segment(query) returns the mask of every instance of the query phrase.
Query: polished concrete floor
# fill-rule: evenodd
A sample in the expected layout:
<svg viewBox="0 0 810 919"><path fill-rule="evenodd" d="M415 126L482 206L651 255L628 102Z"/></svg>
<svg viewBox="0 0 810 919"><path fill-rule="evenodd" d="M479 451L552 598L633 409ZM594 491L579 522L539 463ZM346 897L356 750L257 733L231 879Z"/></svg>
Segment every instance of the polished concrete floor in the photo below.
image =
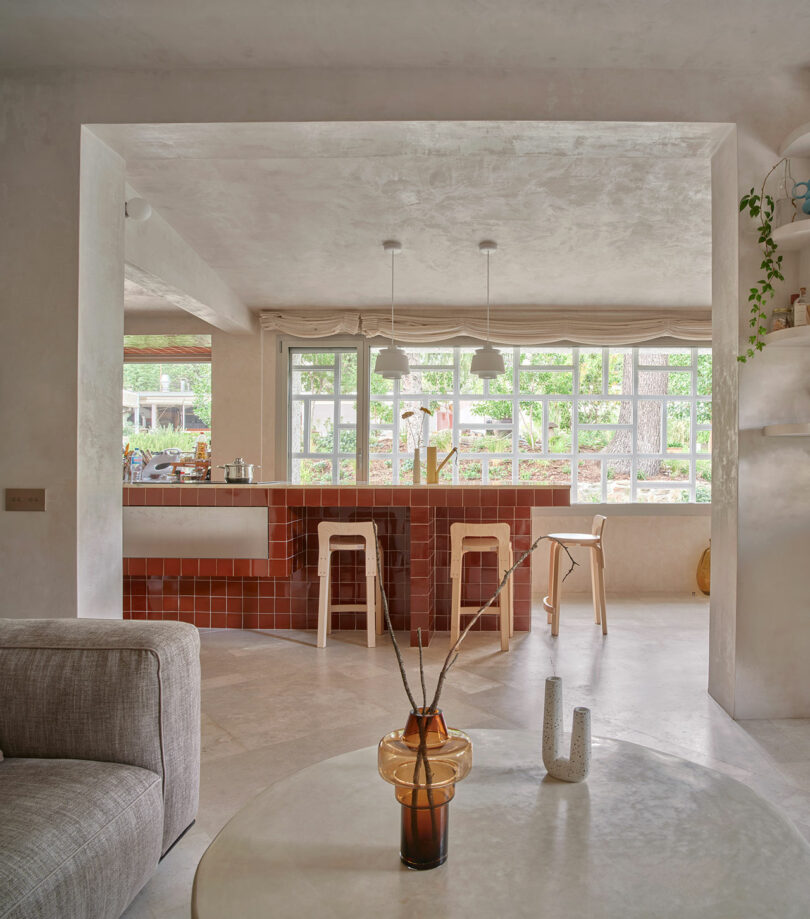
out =
<svg viewBox="0 0 810 919"><path fill-rule="evenodd" d="M594 734L627 740L690 759L736 777L782 808L810 840L810 720L733 722L707 694L708 603L702 599L664 600L609 598L609 635L604 638L593 623L589 599L564 601L559 639L551 639L543 614L536 613L533 632L516 635L509 653L501 653L495 633L472 633L447 682L441 703L450 725L465 728L523 728L540 734L545 676L556 674L564 679L566 722L574 705L591 707ZM202 633L202 755L201 800L197 823L163 861L156 874L125 914L128 919L187 919L195 867L211 839L231 816L268 785L318 760L375 743L385 732L404 723L407 705L390 642L382 638L376 649L366 649L362 632L334 633L327 649L316 649L314 632L247 632L231 630ZM425 656L429 693L447 649L447 635L437 635ZM416 651L407 648L406 660L417 689Z"/></svg>

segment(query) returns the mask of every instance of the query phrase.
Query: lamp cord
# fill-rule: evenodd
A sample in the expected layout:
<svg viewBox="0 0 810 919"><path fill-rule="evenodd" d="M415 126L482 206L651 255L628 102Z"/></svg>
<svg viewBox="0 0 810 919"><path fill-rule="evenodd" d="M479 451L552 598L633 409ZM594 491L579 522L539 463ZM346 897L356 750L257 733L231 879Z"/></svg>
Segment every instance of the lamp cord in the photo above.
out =
<svg viewBox="0 0 810 919"><path fill-rule="evenodd" d="M490 345L490 256L491 252L487 252L486 255L487 279L487 345Z"/></svg>

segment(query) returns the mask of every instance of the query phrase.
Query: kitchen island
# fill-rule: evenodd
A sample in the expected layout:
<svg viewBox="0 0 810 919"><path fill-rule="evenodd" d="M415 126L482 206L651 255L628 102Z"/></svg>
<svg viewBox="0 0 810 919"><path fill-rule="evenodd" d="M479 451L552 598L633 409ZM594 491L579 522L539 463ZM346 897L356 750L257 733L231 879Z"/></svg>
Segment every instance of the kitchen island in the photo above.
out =
<svg viewBox="0 0 810 919"><path fill-rule="evenodd" d="M435 631L450 631L450 527L453 522L510 524L515 556L531 545L531 508L570 505L570 488L564 485L486 486L475 485L367 486L230 485L169 485L137 484L124 486L124 617L136 619L181 619L203 628L316 629L318 600L317 527L320 520L375 520L383 553L383 578L395 630L409 630L414 645L418 627L427 643ZM355 603L364 596L365 580L360 553L340 552L331 566L334 602ZM471 605L490 597L499 582L493 554L465 567L463 605ZM514 610L516 631L530 630L531 567L528 561L515 573ZM364 613L333 613L334 629L366 628ZM482 618L480 628L497 628L496 616Z"/></svg>

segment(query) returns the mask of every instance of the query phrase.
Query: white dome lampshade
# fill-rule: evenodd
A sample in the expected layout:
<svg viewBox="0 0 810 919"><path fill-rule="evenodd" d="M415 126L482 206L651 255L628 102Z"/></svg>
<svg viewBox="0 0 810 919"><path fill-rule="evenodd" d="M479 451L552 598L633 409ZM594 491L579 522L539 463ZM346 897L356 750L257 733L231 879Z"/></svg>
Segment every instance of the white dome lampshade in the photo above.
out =
<svg viewBox="0 0 810 919"><path fill-rule="evenodd" d="M383 250L391 255L391 344L380 351L375 362L374 372L387 379L398 380L409 373L409 365L406 353L400 348L395 345L394 336L394 256L402 252L402 244L395 240L387 240L383 242Z"/></svg>
<svg viewBox="0 0 810 919"><path fill-rule="evenodd" d="M144 199L138 197L134 197L125 202L125 217L137 222L141 222L145 221L151 216L152 210L151 205Z"/></svg>
<svg viewBox="0 0 810 919"><path fill-rule="evenodd" d="M493 379L505 372L505 367L503 357L500 351L494 348L491 343L486 343L484 346L476 350L473 356L470 368L471 372L475 374L482 379Z"/></svg>
<svg viewBox="0 0 810 919"><path fill-rule="evenodd" d="M380 351L377 357L375 364L374 372L384 378L389 379L397 380L409 373L409 365L406 353L400 348L390 345Z"/></svg>

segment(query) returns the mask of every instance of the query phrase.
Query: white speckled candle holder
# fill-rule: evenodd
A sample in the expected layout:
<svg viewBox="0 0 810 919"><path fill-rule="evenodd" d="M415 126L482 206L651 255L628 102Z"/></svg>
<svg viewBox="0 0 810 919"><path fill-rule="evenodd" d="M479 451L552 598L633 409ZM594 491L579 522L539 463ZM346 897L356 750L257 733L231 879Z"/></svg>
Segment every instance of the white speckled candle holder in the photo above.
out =
<svg viewBox="0 0 810 919"><path fill-rule="evenodd" d="M560 752L562 741L562 681L560 677L550 677L546 679L542 747L543 763L549 775L560 780L570 782L579 782L585 779L589 773L591 756L591 736L590 709L582 707L574 708L570 754L569 758L561 757Z"/></svg>

